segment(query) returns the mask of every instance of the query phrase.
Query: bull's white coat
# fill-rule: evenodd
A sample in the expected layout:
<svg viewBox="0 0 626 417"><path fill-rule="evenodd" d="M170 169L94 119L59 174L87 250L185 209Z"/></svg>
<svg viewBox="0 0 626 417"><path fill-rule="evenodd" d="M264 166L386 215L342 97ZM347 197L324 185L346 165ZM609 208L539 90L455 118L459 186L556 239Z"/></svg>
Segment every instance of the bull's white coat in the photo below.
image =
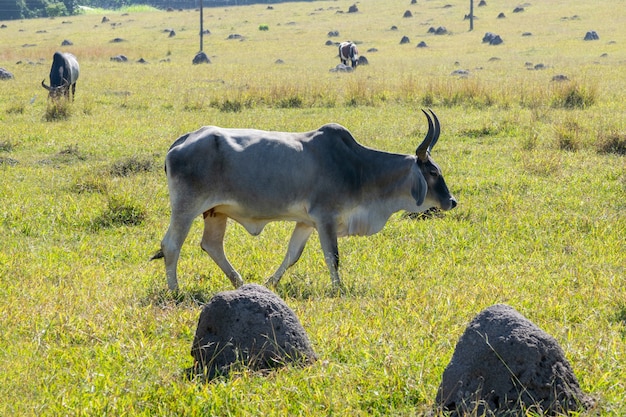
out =
<svg viewBox="0 0 626 417"><path fill-rule="evenodd" d="M312 231L317 229L326 262L334 285L339 286L337 237L352 235L371 235L381 230L391 215L400 210L419 212L436 206L445 210L455 207L456 202L447 189L439 168L430 157L430 149L437 139L439 126L436 118L436 129L427 113L429 121L429 133L415 155L393 154L365 147L356 142L348 130L338 124L328 124L314 131L298 133L276 132L247 129L231 129L207 126L177 138L166 155L166 170L172 211L170 225L161 245L161 252L154 257L164 257L169 288L175 290L178 286L176 269L181 247L195 218L202 213L205 225L201 245L237 288L244 283L241 277L224 254L223 242L228 218L238 222L252 235L258 235L269 221L296 221L284 261L267 282L276 286L285 271L298 260Z"/></svg>
<svg viewBox="0 0 626 417"><path fill-rule="evenodd" d="M358 63L359 57L358 46L357 48L356 44L350 41L345 41L340 43L338 48L340 60L342 64L347 65L349 59L351 62L351 67L356 68Z"/></svg>

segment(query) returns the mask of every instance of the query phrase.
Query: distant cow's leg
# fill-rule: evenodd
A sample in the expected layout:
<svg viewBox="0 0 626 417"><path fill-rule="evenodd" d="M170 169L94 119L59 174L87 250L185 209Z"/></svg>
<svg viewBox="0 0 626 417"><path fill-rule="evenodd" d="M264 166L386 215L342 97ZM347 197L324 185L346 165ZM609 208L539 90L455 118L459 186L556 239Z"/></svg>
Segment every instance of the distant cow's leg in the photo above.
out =
<svg viewBox="0 0 626 417"><path fill-rule="evenodd" d="M161 243L161 251L165 260L166 275L169 289L173 291L178 290L177 275L177 264L179 257L181 248L184 241L190 230L193 218L188 216L183 217L175 215L173 211L171 218L170 225Z"/></svg>
<svg viewBox="0 0 626 417"><path fill-rule="evenodd" d="M243 280L241 276L234 268L228 260L224 252L223 242L227 223L227 216L220 214L216 214L208 211L204 213L204 231L201 243L202 250L205 250L231 281L235 288L239 288L243 284Z"/></svg>
<svg viewBox="0 0 626 417"><path fill-rule="evenodd" d="M71 89L72 87L72 101L74 101L75 96L76 84L74 84L76 83L72 84Z"/></svg>
<svg viewBox="0 0 626 417"><path fill-rule="evenodd" d="M297 262L303 251L306 243L314 228L303 223L297 223L290 239L286 256L277 271L266 281L266 285L273 286L273 287L277 286L281 278L287 269Z"/></svg>
<svg viewBox="0 0 626 417"><path fill-rule="evenodd" d="M327 222L318 227L318 232L322 249L326 263L329 269L333 286L338 289L342 289L342 284L338 273L339 257L337 237L336 229L334 223Z"/></svg>

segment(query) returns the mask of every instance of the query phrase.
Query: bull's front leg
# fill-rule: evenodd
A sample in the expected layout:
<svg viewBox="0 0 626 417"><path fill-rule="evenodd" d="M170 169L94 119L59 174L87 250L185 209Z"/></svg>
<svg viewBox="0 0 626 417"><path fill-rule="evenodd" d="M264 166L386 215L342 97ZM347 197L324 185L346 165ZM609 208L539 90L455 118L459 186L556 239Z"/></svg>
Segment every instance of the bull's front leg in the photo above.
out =
<svg viewBox="0 0 626 417"><path fill-rule="evenodd" d="M336 226L334 221L323 222L318 228L318 232L322 249L324 256L324 258L329 270L333 288L342 292L344 288L341 281L338 270L339 264L339 256L337 236Z"/></svg>
<svg viewBox="0 0 626 417"><path fill-rule="evenodd" d="M303 223L297 223L290 239L286 255L283 261L277 270L266 282L266 286L276 287L287 269L298 261L303 251L307 241L311 234L314 228Z"/></svg>

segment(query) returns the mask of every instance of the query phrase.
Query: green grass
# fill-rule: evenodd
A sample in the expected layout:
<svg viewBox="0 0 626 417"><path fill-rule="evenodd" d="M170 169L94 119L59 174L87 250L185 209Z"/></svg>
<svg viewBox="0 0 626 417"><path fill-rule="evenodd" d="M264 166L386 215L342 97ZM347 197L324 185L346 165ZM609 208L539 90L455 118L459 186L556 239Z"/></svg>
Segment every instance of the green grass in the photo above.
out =
<svg viewBox="0 0 626 417"><path fill-rule="evenodd" d="M16 75L0 87L0 202L0 415L428 415L444 370L466 325L480 310L495 303L508 303L559 340L581 384L599 403L588 415L626 415L626 283L626 163L624 159L626 35L616 2L557 1L535 2L519 15L511 12L517 1L478 8L474 32L469 33L465 7L440 0L421 1L416 5L361 0L358 14L343 14L353 2L314 2L205 9L205 25L212 33L203 42L212 64L190 65L199 45L197 11L106 11L69 18L10 21L0 31L0 65ZM299 263L285 275L277 292L299 316L320 359L313 367L280 369L265 376L247 372L206 384L185 380L185 369L192 365L190 350L202 303L232 285L198 246L202 225L198 218L183 248L179 269L181 294L168 294L162 261L147 261L158 248L169 221L168 191L162 165L167 148L179 135L205 124L293 131L310 130L330 121L343 124L364 144L393 152L412 153L427 129L420 107L433 107L442 122L442 135L433 155L460 204L454 211L426 220L411 220L399 212L377 236L340 239L341 273L348 293L334 297L316 235L311 239ZM256 238L234 223L227 229L226 252L248 282L263 282L280 263L293 225L274 223ZM74 103L52 107L39 83L48 76L52 53L60 48L74 53L82 66ZM338 62L335 48L324 44L331 29L356 42L371 63L352 74L329 73ZM504 45L484 46L480 40L487 30L502 35ZM451 36L426 35L429 26L446 26ZM582 42L586 30L597 29L601 41ZM471 71L467 79L449 75L459 67ZM109 57L126 54L131 62L115 63ZM544 70L527 70L526 62L546 65ZM565 74L571 81L551 82L555 74ZM398 45L403 34L411 37L411 45ZM246 40L226 40L231 33L240 33ZM61 48L62 39L73 40L74 46ZM174 29L178 35L169 39L166 28ZM410 7L414 18L401 18ZM414 47L422 39L429 48ZM502 10L508 19L495 19Z"/></svg>

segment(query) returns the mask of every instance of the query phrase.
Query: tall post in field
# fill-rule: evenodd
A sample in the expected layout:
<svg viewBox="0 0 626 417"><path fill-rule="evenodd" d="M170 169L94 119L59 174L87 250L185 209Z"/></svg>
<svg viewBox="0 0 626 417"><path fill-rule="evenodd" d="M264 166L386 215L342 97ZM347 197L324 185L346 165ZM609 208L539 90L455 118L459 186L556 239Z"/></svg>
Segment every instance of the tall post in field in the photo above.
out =
<svg viewBox="0 0 626 417"><path fill-rule="evenodd" d="M469 13L470 27L469 31L473 31L473 21L474 17L473 10L473 0L470 0L470 11Z"/></svg>
<svg viewBox="0 0 626 417"><path fill-rule="evenodd" d="M203 50L203 32L204 34L203 25L203 0L199 0L200 14L200 47L199 51L202 52Z"/></svg>

